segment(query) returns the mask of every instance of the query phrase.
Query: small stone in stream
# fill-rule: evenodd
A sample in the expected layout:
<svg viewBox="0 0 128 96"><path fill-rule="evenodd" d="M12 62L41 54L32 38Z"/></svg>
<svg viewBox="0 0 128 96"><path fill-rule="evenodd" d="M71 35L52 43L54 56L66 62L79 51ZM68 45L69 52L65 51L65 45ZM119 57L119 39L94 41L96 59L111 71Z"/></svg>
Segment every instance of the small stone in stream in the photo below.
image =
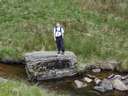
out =
<svg viewBox="0 0 128 96"><path fill-rule="evenodd" d="M75 83L75 87L78 88L83 88L87 86L87 84L82 82L78 80L75 80L74 83Z"/></svg>
<svg viewBox="0 0 128 96"><path fill-rule="evenodd" d="M118 79L116 79L112 81L113 85L113 86L116 90L123 91L127 91L128 89L128 87L123 83L124 82Z"/></svg>
<svg viewBox="0 0 128 96"><path fill-rule="evenodd" d="M92 82L92 79L88 78L89 77L84 77L84 79L83 80L88 83Z"/></svg>
<svg viewBox="0 0 128 96"><path fill-rule="evenodd" d="M106 79L104 79L100 85L100 86L104 87L105 91L109 91L113 90L113 86L111 81Z"/></svg>
<svg viewBox="0 0 128 96"><path fill-rule="evenodd" d="M100 84L102 80L101 80L97 78L95 78L94 81L96 84L96 85Z"/></svg>
<svg viewBox="0 0 128 96"><path fill-rule="evenodd" d="M104 87L100 86L95 86L94 89L98 91L104 93L102 92L106 92L105 91Z"/></svg>
<svg viewBox="0 0 128 96"><path fill-rule="evenodd" d="M95 68L97 69L92 69L92 72L97 73L101 72L101 69L99 68Z"/></svg>
<svg viewBox="0 0 128 96"><path fill-rule="evenodd" d="M94 89L101 92L112 91L113 90L113 86L111 81L106 79L105 79L98 85L100 86L95 86Z"/></svg>

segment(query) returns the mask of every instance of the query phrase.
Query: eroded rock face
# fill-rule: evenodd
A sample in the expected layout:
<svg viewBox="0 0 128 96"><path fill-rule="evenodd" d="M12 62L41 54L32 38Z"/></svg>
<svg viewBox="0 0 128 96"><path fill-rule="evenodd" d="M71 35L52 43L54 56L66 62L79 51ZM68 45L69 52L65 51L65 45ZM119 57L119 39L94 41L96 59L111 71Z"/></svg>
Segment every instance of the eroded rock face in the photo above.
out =
<svg viewBox="0 0 128 96"><path fill-rule="evenodd" d="M42 52L37 52L29 53L25 54L26 67L26 71L28 75L29 79L43 80L55 78L59 78L67 76L71 76L75 74L76 74L76 65L77 61L76 57L74 53L70 52L69 51L64 54L65 55L59 55L55 53L57 52L51 51L40 51Z"/></svg>

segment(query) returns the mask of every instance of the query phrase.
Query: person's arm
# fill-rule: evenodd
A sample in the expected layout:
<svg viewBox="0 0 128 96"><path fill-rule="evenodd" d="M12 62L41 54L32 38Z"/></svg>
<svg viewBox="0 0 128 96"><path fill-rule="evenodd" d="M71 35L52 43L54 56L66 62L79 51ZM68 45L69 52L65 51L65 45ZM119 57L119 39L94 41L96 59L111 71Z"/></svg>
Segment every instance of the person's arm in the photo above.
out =
<svg viewBox="0 0 128 96"><path fill-rule="evenodd" d="M56 33L56 29L54 28L53 32L54 40L56 40L55 33Z"/></svg>
<svg viewBox="0 0 128 96"><path fill-rule="evenodd" d="M64 28L61 29L62 33L62 37L64 37Z"/></svg>

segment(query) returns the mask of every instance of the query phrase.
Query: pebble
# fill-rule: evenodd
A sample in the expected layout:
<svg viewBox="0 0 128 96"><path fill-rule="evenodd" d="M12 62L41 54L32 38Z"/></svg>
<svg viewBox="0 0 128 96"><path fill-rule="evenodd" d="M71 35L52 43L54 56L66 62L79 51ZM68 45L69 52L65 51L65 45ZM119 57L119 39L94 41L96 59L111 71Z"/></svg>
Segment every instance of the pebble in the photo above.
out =
<svg viewBox="0 0 128 96"><path fill-rule="evenodd" d="M101 72L101 69L99 68L95 69L92 69L92 72L97 73Z"/></svg>
<svg viewBox="0 0 128 96"><path fill-rule="evenodd" d="M76 88L82 88L87 87L87 84L82 82L83 81L77 80L74 81Z"/></svg>
<svg viewBox="0 0 128 96"><path fill-rule="evenodd" d="M89 77L84 77L84 79L83 80L88 83L92 82L92 79L88 78Z"/></svg>
<svg viewBox="0 0 128 96"><path fill-rule="evenodd" d="M95 78L94 81L98 86L99 82L100 84L102 80L101 80L97 78Z"/></svg>

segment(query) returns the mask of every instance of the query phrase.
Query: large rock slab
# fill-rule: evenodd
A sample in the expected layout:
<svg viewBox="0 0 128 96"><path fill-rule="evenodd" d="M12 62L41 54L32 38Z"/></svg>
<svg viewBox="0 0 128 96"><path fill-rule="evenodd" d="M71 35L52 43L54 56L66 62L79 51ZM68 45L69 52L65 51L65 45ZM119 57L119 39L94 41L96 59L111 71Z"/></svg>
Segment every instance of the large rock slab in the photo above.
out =
<svg viewBox="0 0 128 96"><path fill-rule="evenodd" d="M26 71L28 75L28 78L32 80L32 79L41 80L51 79L55 78L59 78L67 76L71 76L75 74L76 74L76 65L77 61L76 56L73 52L66 51L64 55L56 54L56 52L54 51L41 51L37 52L27 53L25 55L26 68Z"/></svg>

